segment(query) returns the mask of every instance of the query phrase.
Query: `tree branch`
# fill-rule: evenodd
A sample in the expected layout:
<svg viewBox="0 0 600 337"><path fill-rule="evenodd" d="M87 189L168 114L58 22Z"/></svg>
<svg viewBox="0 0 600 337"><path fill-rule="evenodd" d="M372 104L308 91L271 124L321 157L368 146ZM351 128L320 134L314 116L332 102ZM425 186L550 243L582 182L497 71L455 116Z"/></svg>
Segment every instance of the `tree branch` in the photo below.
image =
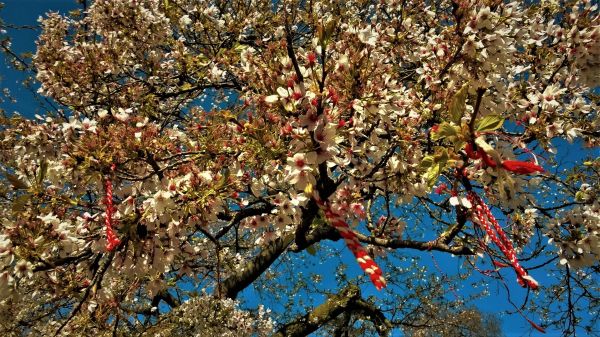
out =
<svg viewBox="0 0 600 337"><path fill-rule="evenodd" d="M296 74L298 79L297 83L302 83L303 81L303 76L298 63L293 47L293 42L292 33L290 27L286 25L285 27L286 39L286 47L288 56L289 56L294 68Z"/></svg>
<svg viewBox="0 0 600 337"><path fill-rule="evenodd" d="M288 234L287 236L281 237L274 240L251 261L250 261L236 272L224 281L220 291L225 297L235 299L238 293L254 282L285 250L293 240L294 236L293 234Z"/></svg>
<svg viewBox="0 0 600 337"><path fill-rule="evenodd" d="M432 250L451 253L455 255L474 255L473 251L469 248L465 246L450 246L442 241L441 240L425 241L404 240L395 238L390 239L386 239L368 236L361 233L355 232L356 235L361 242L370 244L381 247L392 248L398 249L399 248L405 248L414 249L422 251L428 251Z"/></svg>
<svg viewBox="0 0 600 337"><path fill-rule="evenodd" d="M388 331L391 327L390 323L379 309L361 298L360 289L355 285L349 285L338 294L330 297L322 304L317 307L311 312L297 318L281 327L272 337L299 337L307 336L320 328L343 313L349 313L357 314L373 322L378 332L382 336L387 335Z"/></svg>
<svg viewBox="0 0 600 337"><path fill-rule="evenodd" d="M331 297L324 303L315 308L313 311L297 318L281 327L272 337L304 337L315 331L328 322L349 309L353 303L360 299L360 291L357 286L351 285L344 289L338 294Z"/></svg>

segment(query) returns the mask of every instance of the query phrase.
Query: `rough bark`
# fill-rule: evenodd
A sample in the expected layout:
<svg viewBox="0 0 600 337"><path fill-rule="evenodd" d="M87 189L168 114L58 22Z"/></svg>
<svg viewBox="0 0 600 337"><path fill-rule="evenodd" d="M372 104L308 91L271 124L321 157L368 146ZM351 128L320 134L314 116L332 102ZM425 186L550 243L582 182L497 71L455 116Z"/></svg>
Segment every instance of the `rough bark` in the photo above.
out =
<svg viewBox="0 0 600 337"><path fill-rule="evenodd" d="M354 302L360 299L360 289L356 286L349 286L343 290L338 294L331 297L311 312L304 315L286 324L277 331L272 337L299 337L306 336L315 331L328 322L349 309Z"/></svg>
<svg viewBox="0 0 600 337"><path fill-rule="evenodd" d="M322 304L317 307L311 312L297 318L281 327L272 337L298 337L307 336L342 314L355 315L359 315L374 323L378 332L382 336L386 336L391 325L382 312L374 306L362 299L359 288L354 285L349 285L338 294L330 297Z"/></svg>
<svg viewBox="0 0 600 337"><path fill-rule="evenodd" d="M238 293L254 282L263 272L267 270L272 263L283 253L293 240L294 236L293 234L289 234L283 237L275 239L252 260L248 262L245 266L225 280L221 286L221 293L224 297L235 299Z"/></svg>

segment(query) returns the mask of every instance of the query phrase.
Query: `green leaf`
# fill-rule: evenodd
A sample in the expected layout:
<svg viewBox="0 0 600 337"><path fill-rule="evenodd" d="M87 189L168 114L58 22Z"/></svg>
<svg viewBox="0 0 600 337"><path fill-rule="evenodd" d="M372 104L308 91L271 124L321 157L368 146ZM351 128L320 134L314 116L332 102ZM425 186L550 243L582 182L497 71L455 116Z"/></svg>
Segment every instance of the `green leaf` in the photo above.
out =
<svg viewBox="0 0 600 337"><path fill-rule="evenodd" d="M424 157L420 165L423 168L427 168L427 169L423 176L427 182L429 188L433 187L437 181L440 175L443 171L448 163L449 156L448 155L447 149L443 148L437 150L434 156L429 155L429 156Z"/></svg>
<svg viewBox="0 0 600 337"><path fill-rule="evenodd" d="M454 143L454 151L458 153L461 150L465 148L466 142L462 139L457 139Z"/></svg>
<svg viewBox="0 0 600 337"><path fill-rule="evenodd" d="M434 163L435 161L433 156L429 155L430 156L425 156L422 160L420 164L420 166L424 168L431 167Z"/></svg>
<svg viewBox="0 0 600 337"><path fill-rule="evenodd" d="M476 125L476 131L480 132L496 130L502 127L504 120L503 116L497 115L490 115L483 117Z"/></svg>
<svg viewBox="0 0 600 337"><path fill-rule="evenodd" d="M586 201L589 197L585 191L577 191L575 195L575 200L578 202L582 202Z"/></svg>
<svg viewBox="0 0 600 337"><path fill-rule="evenodd" d="M448 154L448 150L446 148L442 148L440 152L439 150L435 157L435 160L444 166L445 166L449 158Z"/></svg>
<svg viewBox="0 0 600 337"><path fill-rule="evenodd" d="M436 140L442 139L448 137L453 137L458 135L460 131L460 127L445 122L441 124L440 124L436 132L432 133L431 139L435 141Z"/></svg>
<svg viewBox="0 0 600 337"><path fill-rule="evenodd" d="M453 97L450 103L449 111L451 119L454 123L460 124L460 121L463 116L466 109L466 101L468 93L468 83L465 83Z"/></svg>
<svg viewBox="0 0 600 337"><path fill-rule="evenodd" d="M442 166L441 163L436 163L436 164L430 167L426 172L424 176L425 180L426 180L428 185L430 188L434 186L437 181L439 176L440 176L442 170Z"/></svg>
<svg viewBox="0 0 600 337"><path fill-rule="evenodd" d="M306 249L306 250L310 255L315 256L316 254L316 249L314 245L312 245L307 248Z"/></svg>
<svg viewBox="0 0 600 337"><path fill-rule="evenodd" d="M236 43L234 46L234 51L238 52L236 53L240 53L242 52L248 48L248 46L240 43Z"/></svg>

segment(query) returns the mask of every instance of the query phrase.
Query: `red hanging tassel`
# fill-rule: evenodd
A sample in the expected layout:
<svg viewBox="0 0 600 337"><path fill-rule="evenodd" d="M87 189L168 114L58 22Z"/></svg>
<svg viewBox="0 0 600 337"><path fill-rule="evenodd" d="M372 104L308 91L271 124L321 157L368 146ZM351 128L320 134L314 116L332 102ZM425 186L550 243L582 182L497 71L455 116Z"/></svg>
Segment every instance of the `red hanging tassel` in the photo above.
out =
<svg viewBox="0 0 600 337"><path fill-rule="evenodd" d="M105 194L105 204L106 208L105 219L105 226L107 241L106 250L110 251L114 250L121 242L115 232L113 228L113 216L114 212L113 197L113 190L112 181L107 177L104 182ZM111 167L111 171L115 171L115 163Z"/></svg>
<svg viewBox="0 0 600 337"><path fill-rule="evenodd" d="M484 201L474 192L470 191L467 196L473 206L474 212L473 216L491 239L498 247L510 262L517 275L517 280L520 285L524 287L528 287L534 290L538 288L539 285L537 281L530 276L518 262L514 248L511 241L510 241ZM490 223L495 228L491 229Z"/></svg>
<svg viewBox="0 0 600 337"><path fill-rule="evenodd" d="M355 234L343 218L343 217L333 211L329 205L319 201L316 201L324 211L326 218L332 226L336 228L344 240L347 246L353 254L362 270L369 275L371 281L375 286L377 290L381 290L382 288L386 287L386 283L385 279L382 275L382 271L361 244Z"/></svg>
<svg viewBox="0 0 600 337"><path fill-rule="evenodd" d="M545 170L540 166L532 162L528 162L509 160L504 160L502 163L502 167L507 170L519 174L528 174L538 172L542 172Z"/></svg>

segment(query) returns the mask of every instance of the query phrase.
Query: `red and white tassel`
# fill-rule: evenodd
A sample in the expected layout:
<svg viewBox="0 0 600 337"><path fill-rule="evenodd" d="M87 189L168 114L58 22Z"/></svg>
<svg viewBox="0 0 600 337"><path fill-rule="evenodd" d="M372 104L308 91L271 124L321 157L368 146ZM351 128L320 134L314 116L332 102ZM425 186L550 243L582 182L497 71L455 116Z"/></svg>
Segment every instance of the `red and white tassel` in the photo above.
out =
<svg viewBox="0 0 600 337"><path fill-rule="evenodd" d="M376 263L362 246L356 235L349 226L342 216L341 216L332 210L329 204L324 203L317 200L317 204L323 209L326 218L331 225L336 228L344 240L347 246L353 254L362 270L367 274L368 274L371 281L375 286L378 291L387 286L386 285L386 281L382 274L382 271Z"/></svg>
<svg viewBox="0 0 600 337"><path fill-rule="evenodd" d="M510 262L517 275L517 280L521 286L530 288L534 290L538 288L539 285L537 281L530 276L519 263L512 243L506 236L503 230L485 202L474 192L470 191L467 197L473 206L474 212L473 217L485 231L490 238L498 247Z"/></svg>
<svg viewBox="0 0 600 337"><path fill-rule="evenodd" d="M113 216L114 212L113 197L113 190L112 181L107 177L104 182L105 194L105 204L106 208L105 217L105 226L107 241L106 250L110 251L114 250L121 242L115 232L113 228ZM114 172L115 166L114 163L111 167L111 170Z"/></svg>

